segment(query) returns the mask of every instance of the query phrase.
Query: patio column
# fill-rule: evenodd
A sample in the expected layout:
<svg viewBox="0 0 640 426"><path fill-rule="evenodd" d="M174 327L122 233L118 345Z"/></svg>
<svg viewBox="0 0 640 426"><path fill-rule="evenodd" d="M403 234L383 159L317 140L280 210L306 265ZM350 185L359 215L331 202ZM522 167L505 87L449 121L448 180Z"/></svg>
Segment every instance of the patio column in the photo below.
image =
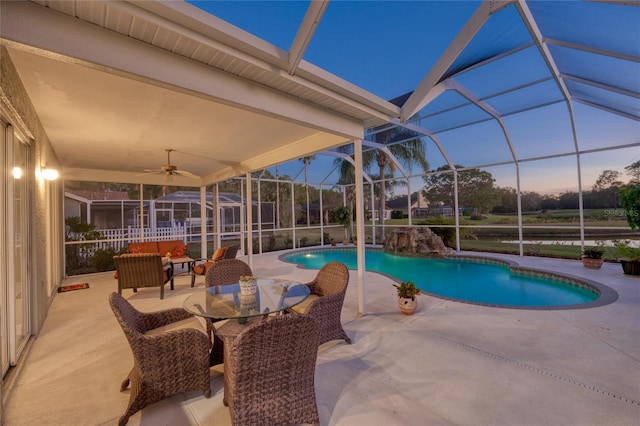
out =
<svg viewBox="0 0 640 426"><path fill-rule="evenodd" d="M253 254L253 243L252 239L253 235L252 203L251 182L251 173L247 172L245 175L246 184L245 187L246 194L245 198L246 220L246 248L248 259L248 263L251 268L253 268L252 260Z"/></svg>
<svg viewBox="0 0 640 426"><path fill-rule="evenodd" d="M363 163L362 152L362 140L356 139L354 143L355 173L355 193L356 197L355 201L356 219L356 234L360 243L356 245L357 259L357 263L358 267L357 271L358 299L358 311L360 315L366 315L366 307L364 274L366 265L365 260L364 206L363 187L363 174L362 167Z"/></svg>
<svg viewBox="0 0 640 426"><path fill-rule="evenodd" d="M206 186L200 186L200 229L201 247L200 258L204 259L208 258L207 237L207 207Z"/></svg>

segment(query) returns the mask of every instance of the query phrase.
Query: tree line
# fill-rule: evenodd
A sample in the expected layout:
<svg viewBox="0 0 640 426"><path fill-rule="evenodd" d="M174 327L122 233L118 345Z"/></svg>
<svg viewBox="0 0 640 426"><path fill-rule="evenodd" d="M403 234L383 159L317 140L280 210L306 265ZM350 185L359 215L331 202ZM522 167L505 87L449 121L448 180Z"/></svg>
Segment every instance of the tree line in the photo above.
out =
<svg viewBox="0 0 640 426"><path fill-rule="evenodd" d="M517 213L517 192L515 188L495 186L495 180L491 173L477 168L466 169L462 166L456 165L458 172L458 201L460 207L474 207L480 213ZM619 207L619 193L622 188L631 186L640 185L640 160L625 167L625 172L630 177L627 183L623 183L623 173L613 170L603 170L590 190L583 190L583 206L587 209L612 208ZM430 174L423 177L425 184L422 193L431 205L454 205L454 176L447 164L437 169L435 174ZM569 191L556 195L541 194L531 191L524 191L521 195L522 212L564 209L579 209L579 192Z"/></svg>

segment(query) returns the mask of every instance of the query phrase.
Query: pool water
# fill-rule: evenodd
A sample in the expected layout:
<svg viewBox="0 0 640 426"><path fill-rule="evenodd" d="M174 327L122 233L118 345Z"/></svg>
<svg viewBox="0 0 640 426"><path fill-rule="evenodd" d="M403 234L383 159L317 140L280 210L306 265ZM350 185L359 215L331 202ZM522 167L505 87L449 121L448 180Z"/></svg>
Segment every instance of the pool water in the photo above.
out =
<svg viewBox="0 0 640 426"><path fill-rule="evenodd" d="M557 280L512 272L509 266L493 263L484 263L467 259L451 259L397 256L378 250L366 250L366 270L391 276L401 281L413 281L422 291L437 296L466 302L502 306L525 307L548 307L574 305L592 302L600 296L596 291L574 285ZM356 249L321 249L290 253L282 257L283 260L312 269L319 269L328 261L338 261L343 263L350 269L357 269Z"/></svg>

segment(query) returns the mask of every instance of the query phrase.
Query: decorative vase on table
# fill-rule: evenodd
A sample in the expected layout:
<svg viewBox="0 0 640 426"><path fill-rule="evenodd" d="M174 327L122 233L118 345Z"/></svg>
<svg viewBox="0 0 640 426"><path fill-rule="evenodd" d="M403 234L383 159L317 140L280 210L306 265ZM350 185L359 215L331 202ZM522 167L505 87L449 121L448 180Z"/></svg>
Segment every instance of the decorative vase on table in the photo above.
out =
<svg viewBox="0 0 640 426"><path fill-rule="evenodd" d="M257 290L257 278L250 276L242 276L239 280L240 289L241 295L254 295Z"/></svg>
<svg viewBox="0 0 640 426"><path fill-rule="evenodd" d="M255 294L240 294L240 307L241 311L245 311L250 314L254 311L258 309L258 305L257 298Z"/></svg>

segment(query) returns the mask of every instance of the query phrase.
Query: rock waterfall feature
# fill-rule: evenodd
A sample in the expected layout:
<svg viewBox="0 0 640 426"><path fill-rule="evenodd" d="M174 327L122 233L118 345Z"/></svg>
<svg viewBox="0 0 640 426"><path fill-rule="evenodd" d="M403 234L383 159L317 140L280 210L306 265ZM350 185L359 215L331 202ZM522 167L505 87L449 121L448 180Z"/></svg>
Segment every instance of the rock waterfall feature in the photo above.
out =
<svg viewBox="0 0 640 426"><path fill-rule="evenodd" d="M441 237L436 234L427 227L402 227L395 229L387 234L383 246L385 251L393 253L397 253L415 255L430 255L445 256L455 254L455 251L444 244Z"/></svg>

